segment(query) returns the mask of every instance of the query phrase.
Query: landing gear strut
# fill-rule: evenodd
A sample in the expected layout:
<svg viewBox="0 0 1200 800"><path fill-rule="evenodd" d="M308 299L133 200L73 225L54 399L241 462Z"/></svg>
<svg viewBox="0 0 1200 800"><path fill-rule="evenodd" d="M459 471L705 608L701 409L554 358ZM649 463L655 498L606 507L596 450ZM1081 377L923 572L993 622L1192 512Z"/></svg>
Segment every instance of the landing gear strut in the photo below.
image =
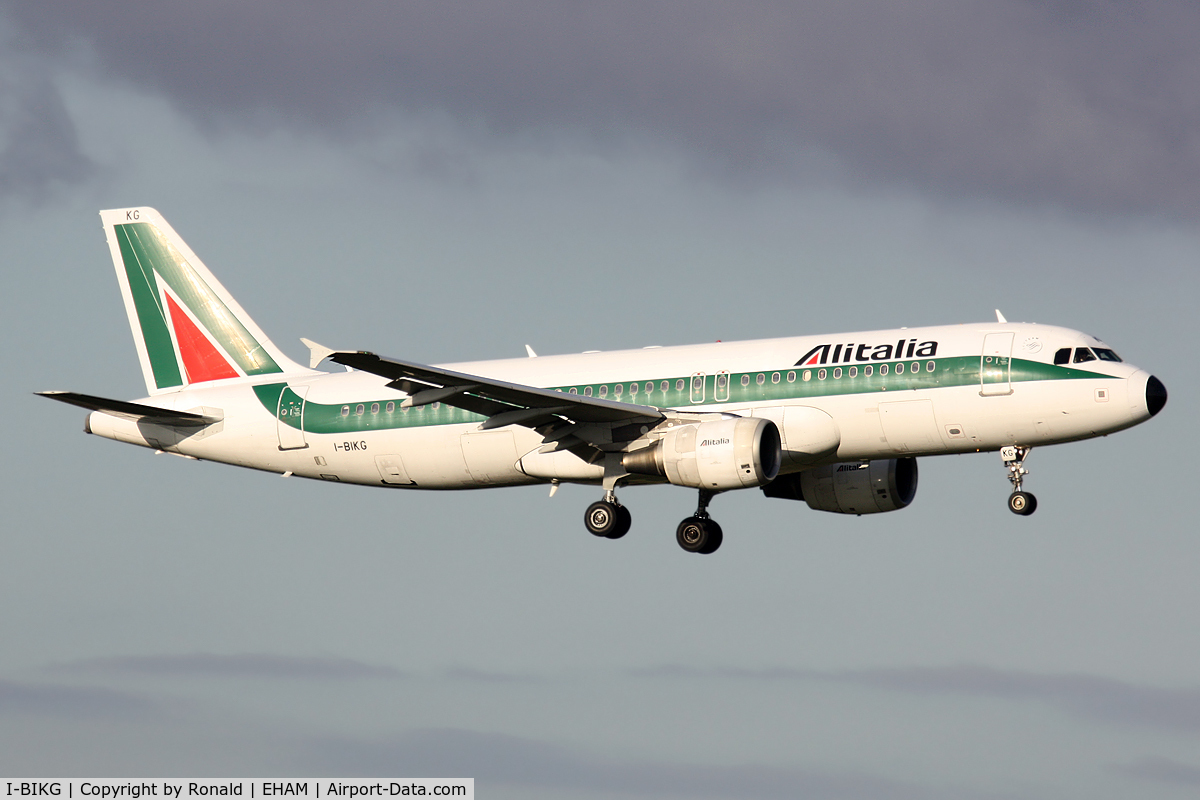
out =
<svg viewBox="0 0 1200 800"><path fill-rule="evenodd" d="M1031 493L1022 491L1022 484L1024 477L1030 473L1024 468L1023 463L1031 451L1029 447L1009 446L1000 449L1001 457L1009 472L1008 478L1013 486L1013 490L1008 500L1009 510L1018 515L1026 516L1034 513L1037 507L1037 498Z"/></svg>
<svg viewBox="0 0 1200 800"><path fill-rule="evenodd" d="M617 501L614 490L607 490L604 499L591 504L587 509L585 515L585 524L589 532L596 536L612 539L618 539L622 537L629 531L631 524L631 515L628 509Z"/></svg>
<svg viewBox="0 0 1200 800"><path fill-rule="evenodd" d="M720 525L710 518L707 512L707 506L716 493L702 489L699 492L698 508L695 515L683 520L677 528L677 542L685 551L703 554L711 554L719 548L723 540L723 533Z"/></svg>

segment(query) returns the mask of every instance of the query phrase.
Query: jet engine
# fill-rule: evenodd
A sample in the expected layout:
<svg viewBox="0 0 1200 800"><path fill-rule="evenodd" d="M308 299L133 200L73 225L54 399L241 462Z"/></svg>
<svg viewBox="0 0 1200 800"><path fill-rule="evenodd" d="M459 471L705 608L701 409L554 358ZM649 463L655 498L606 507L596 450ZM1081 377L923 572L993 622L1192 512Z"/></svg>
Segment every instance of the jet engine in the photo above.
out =
<svg viewBox="0 0 1200 800"><path fill-rule="evenodd" d="M832 464L780 477L762 488L765 496L806 501L812 509L839 513L859 515L897 510L908 506L915 496L918 480L917 462L913 457L894 459Z"/></svg>
<svg viewBox="0 0 1200 800"><path fill-rule="evenodd" d="M702 489L723 490L760 486L773 480L778 473L782 458L780 435L773 421L760 418L738 418L710 421L673 428L649 447L628 453L623 457L622 464L629 473L664 477L672 484Z"/></svg>

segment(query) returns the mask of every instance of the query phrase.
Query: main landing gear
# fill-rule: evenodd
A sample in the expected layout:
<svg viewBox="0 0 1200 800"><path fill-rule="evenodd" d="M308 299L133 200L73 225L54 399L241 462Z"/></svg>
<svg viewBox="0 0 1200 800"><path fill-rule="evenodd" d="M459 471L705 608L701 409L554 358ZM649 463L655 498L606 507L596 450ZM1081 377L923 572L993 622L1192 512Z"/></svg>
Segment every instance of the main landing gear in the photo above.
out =
<svg viewBox="0 0 1200 800"><path fill-rule="evenodd" d="M608 490L604 499L591 504L587 509L585 515L585 524L589 532L596 536L611 539L618 539L624 536L629 530L631 526L631 514L627 508L617 502L614 491Z"/></svg>
<svg viewBox="0 0 1200 800"><path fill-rule="evenodd" d="M700 489L698 506L695 514L679 523L676 533L677 542L685 551L702 554L711 554L719 548L723 540L723 532L720 525L710 518L707 512L707 506L716 493ZM604 499L591 504L585 512L585 524L589 532L598 537L618 540L629 531L631 524L631 513L617 501L614 490L607 490Z"/></svg>
<svg viewBox="0 0 1200 800"><path fill-rule="evenodd" d="M1030 473L1024 468L1023 463L1031 451L1030 447L1009 446L1000 449L1001 457L1009 472L1008 478L1012 484L1013 490L1008 499L1009 510L1018 515L1026 516L1034 513L1037 507L1037 498L1031 493L1022 491L1023 478Z"/></svg>
<svg viewBox="0 0 1200 800"><path fill-rule="evenodd" d="M700 489L698 507L695 515L683 520L677 528L676 536L678 544L686 551L702 554L711 554L719 548L723 540L723 532L719 524L710 518L706 509L715 492Z"/></svg>

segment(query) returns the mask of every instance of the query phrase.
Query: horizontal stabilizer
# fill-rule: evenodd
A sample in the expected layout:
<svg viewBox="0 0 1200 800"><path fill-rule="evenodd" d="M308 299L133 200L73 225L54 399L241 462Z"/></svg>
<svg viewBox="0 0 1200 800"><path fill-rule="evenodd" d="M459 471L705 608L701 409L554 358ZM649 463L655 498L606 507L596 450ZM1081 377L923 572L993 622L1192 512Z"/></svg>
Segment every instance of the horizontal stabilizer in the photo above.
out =
<svg viewBox="0 0 1200 800"><path fill-rule="evenodd" d="M42 396L79 407L134 421L144 421L161 425L188 427L200 427L221 421L219 418L198 414L173 410L65 391L48 391L35 393Z"/></svg>

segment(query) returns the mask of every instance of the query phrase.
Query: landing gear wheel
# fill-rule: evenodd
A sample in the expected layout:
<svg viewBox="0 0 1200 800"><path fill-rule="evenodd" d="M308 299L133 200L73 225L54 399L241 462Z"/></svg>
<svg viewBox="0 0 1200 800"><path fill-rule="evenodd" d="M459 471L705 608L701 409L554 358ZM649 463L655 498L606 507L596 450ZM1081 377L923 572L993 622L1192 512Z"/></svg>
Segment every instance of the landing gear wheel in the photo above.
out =
<svg viewBox="0 0 1200 800"><path fill-rule="evenodd" d="M585 513L585 524L589 532L598 537L608 537L612 531L617 529L619 515L615 504L604 501L598 501L590 504Z"/></svg>
<svg viewBox="0 0 1200 800"><path fill-rule="evenodd" d="M1018 491L1011 494L1008 501L1009 510L1018 515L1026 516L1034 513L1037 507L1037 502L1036 498L1033 494L1022 491Z"/></svg>
<svg viewBox="0 0 1200 800"><path fill-rule="evenodd" d="M585 525L590 533L599 537L614 539L624 536L628 531L631 525L631 513L624 507L608 501L603 500L590 504L585 513Z"/></svg>
<svg viewBox="0 0 1200 800"><path fill-rule="evenodd" d="M723 539L723 534L719 525L709 519L704 519L693 516L682 521L677 528L677 542L684 551L702 554L708 554L714 552L720 545Z"/></svg>
<svg viewBox="0 0 1200 800"><path fill-rule="evenodd" d="M622 505L618 505L617 510L618 518L616 528L607 534L607 538L614 539L618 539L624 536L630 529L632 520L630 511Z"/></svg>
<svg viewBox="0 0 1200 800"><path fill-rule="evenodd" d="M698 551L701 554L710 554L716 551L721 545L723 541L723 532L720 525L711 519L705 520L705 525L709 530L709 540L705 547Z"/></svg>

